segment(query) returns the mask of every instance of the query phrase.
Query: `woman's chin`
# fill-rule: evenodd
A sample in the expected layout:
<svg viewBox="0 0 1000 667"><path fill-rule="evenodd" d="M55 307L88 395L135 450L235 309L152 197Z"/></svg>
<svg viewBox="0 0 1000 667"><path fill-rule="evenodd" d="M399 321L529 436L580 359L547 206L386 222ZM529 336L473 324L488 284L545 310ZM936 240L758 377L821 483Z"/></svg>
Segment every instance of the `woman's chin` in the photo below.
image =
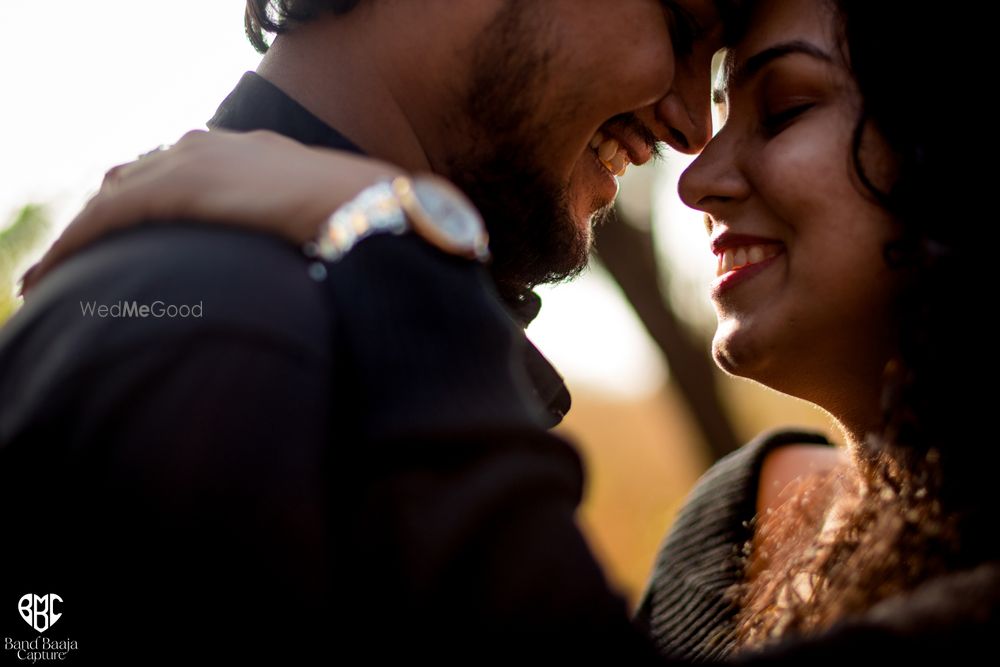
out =
<svg viewBox="0 0 1000 667"><path fill-rule="evenodd" d="M730 375L763 382L766 371L768 355L764 354L764 350L767 346L755 341L748 331L733 323L721 323L712 341L712 356L717 366L726 373Z"/></svg>
<svg viewBox="0 0 1000 667"><path fill-rule="evenodd" d="M722 371L731 376L744 377L746 372L739 359L733 356L727 346L719 343L717 339L713 343L712 355L716 364Z"/></svg>
<svg viewBox="0 0 1000 667"><path fill-rule="evenodd" d="M747 330L724 333L720 327L712 342L712 356L717 366L728 375L746 379L780 393L804 400L815 401L816 397L808 384L803 384L810 376L801 357L791 354L786 341L750 336Z"/></svg>
<svg viewBox="0 0 1000 667"><path fill-rule="evenodd" d="M724 319L719 318L719 325L712 340L712 356L717 366L730 375L745 377L752 357L745 342L746 333L737 321L728 318Z"/></svg>

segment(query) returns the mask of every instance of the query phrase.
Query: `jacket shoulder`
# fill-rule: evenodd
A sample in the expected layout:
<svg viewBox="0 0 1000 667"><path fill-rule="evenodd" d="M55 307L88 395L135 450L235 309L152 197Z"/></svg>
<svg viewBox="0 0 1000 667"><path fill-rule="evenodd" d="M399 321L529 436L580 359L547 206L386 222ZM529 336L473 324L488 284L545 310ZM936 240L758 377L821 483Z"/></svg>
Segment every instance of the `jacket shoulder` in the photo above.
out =
<svg viewBox="0 0 1000 667"><path fill-rule="evenodd" d="M378 407L371 410L370 431L380 437L390 438L402 433L454 431L512 427L541 428L551 418L536 394L525 366L528 339L498 297L490 275L481 263L443 252L414 234L382 234L362 240L342 260L328 264L327 286L338 314L338 346L348 351L360 392Z"/></svg>

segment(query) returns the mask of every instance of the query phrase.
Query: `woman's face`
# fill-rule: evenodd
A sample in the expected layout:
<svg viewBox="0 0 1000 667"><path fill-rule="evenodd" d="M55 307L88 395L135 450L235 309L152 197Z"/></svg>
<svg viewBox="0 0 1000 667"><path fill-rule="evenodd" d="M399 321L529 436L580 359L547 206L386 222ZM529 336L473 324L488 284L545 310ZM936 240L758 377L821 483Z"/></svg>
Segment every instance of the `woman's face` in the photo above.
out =
<svg viewBox="0 0 1000 667"><path fill-rule="evenodd" d="M836 414L872 397L891 348L889 311L900 280L883 262L883 245L899 233L895 222L868 198L853 169L851 145L860 101L836 36L833 10L823 0L765 0L758 3L746 37L727 55L722 94L722 128L680 180L680 195L687 205L705 212L711 238L716 244L719 267L712 295L719 323L713 346L714 360L726 371L816 403ZM861 155L867 174L882 185L888 157L875 133L865 132Z"/></svg>

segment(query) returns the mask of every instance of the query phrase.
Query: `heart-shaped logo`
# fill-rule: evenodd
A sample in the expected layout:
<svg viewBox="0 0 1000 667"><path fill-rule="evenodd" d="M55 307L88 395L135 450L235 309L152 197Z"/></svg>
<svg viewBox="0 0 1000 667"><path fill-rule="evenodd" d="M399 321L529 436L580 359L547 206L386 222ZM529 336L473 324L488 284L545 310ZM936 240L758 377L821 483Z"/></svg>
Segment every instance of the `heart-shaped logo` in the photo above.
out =
<svg viewBox="0 0 1000 667"><path fill-rule="evenodd" d="M28 593L21 597L18 603L18 611L27 623L38 632L44 632L49 628L62 616L62 612L55 612L55 602L63 603L62 598L56 594L49 594L40 596Z"/></svg>

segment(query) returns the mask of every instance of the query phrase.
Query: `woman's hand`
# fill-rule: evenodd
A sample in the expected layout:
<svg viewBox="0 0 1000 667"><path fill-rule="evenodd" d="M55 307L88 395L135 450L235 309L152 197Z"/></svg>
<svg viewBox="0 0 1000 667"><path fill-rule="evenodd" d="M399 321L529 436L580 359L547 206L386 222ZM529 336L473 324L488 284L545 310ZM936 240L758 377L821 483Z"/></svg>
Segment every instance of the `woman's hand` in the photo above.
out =
<svg viewBox="0 0 1000 667"><path fill-rule="evenodd" d="M112 168L106 174L100 191L92 198L40 260L25 273L21 290L26 295L54 266L99 237L115 229L147 221L188 219L227 224L272 232L300 245L315 237L322 222L341 205L374 182L403 174L402 170L390 164L344 152L306 146L279 134L263 130L244 133L217 130L188 132L173 147L149 153L135 161Z"/></svg>

